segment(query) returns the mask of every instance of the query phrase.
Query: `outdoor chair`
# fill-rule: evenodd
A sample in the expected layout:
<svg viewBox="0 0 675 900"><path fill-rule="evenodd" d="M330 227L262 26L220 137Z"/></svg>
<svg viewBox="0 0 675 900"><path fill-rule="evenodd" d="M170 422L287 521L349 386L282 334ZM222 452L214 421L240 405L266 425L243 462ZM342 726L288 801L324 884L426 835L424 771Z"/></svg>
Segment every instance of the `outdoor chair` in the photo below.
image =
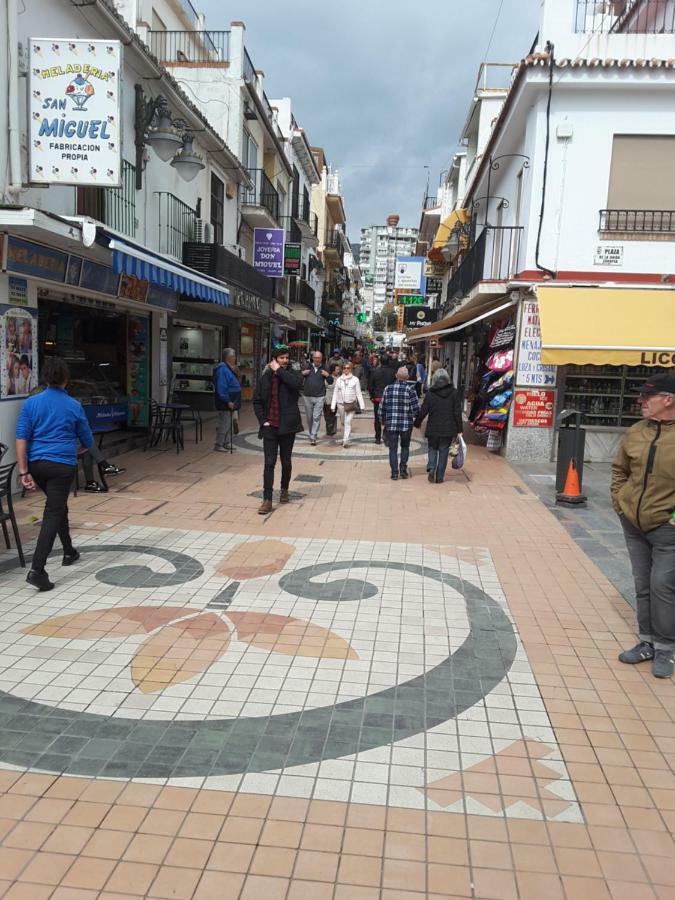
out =
<svg viewBox="0 0 675 900"><path fill-rule="evenodd" d="M4 536L7 549L11 549L10 539L7 522L11 523L20 564L22 568L26 566L22 545L12 499L12 480L14 470L17 464L16 462L0 466L0 522ZM3 446L0 455L0 460L8 448ZM6 513L4 506L5 500L8 507Z"/></svg>
<svg viewBox="0 0 675 900"><path fill-rule="evenodd" d="M143 451L156 447L162 442L167 443L171 439L175 444L177 453L184 448L184 436L183 425L181 421L181 410L177 404L175 408L170 404L160 404L153 399L149 399L150 413L147 439Z"/></svg>

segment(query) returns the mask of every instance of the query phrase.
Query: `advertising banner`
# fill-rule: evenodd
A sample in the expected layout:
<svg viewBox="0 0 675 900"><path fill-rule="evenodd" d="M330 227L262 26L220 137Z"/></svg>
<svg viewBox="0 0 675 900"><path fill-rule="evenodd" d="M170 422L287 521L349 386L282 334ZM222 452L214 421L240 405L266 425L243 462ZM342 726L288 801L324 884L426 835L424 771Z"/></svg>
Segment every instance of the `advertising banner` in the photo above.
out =
<svg viewBox="0 0 675 900"><path fill-rule="evenodd" d="M420 328L437 320L438 311L427 306L404 306L404 323L405 327L410 329L415 328Z"/></svg>
<svg viewBox="0 0 675 900"><path fill-rule="evenodd" d="M29 309L16 307L0 306L0 369L1 373L0 396L3 400L28 396L38 383L37 326L37 319Z"/></svg>
<svg viewBox="0 0 675 900"><path fill-rule="evenodd" d="M538 303L534 301L524 301L522 309L522 315L516 379L517 386L546 386L555 387L557 378L557 367L553 365L546 365L541 363L541 330Z"/></svg>
<svg viewBox="0 0 675 900"><path fill-rule="evenodd" d="M284 275L296 275L300 273L302 256L302 245L299 243L286 243L284 247Z"/></svg>
<svg viewBox="0 0 675 900"><path fill-rule="evenodd" d="M516 390L514 398L514 411L513 426L518 427L529 427L552 428L554 420L555 392L551 390Z"/></svg>
<svg viewBox="0 0 675 900"><path fill-rule="evenodd" d="M395 277L395 289L402 290L410 293L425 294L426 288L425 265L426 261L426 257L410 257L402 256L396 258Z"/></svg>
<svg viewBox="0 0 675 900"><path fill-rule="evenodd" d="M147 426L148 420L149 370L150 319L144 316L129 315L127 319L127 391L129 400L128 404L127 421L130 426L137 427Z"/></svg>
<svg viewBox="0 0 675 900"><path fill-rule="evenodd" d="M254 228L254 252L253 265L256 270L269 277L284 277L284 249L285 233L284 229L274 229Z"/></svg>
<svg viewBox="0 0 675 900"><path fill-rule="evenodd" d="M29 97L29 181L39 184L97 185L115 187L121 186L120 86L121 44L114 40L96 40L32 38L30 42Z"/></svg>

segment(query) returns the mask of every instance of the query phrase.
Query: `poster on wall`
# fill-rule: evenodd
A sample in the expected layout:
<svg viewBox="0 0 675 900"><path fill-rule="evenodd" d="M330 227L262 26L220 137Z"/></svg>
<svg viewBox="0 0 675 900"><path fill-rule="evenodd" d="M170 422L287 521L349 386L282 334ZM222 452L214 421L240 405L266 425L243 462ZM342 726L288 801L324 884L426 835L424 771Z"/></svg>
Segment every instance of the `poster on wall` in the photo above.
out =
<svg viewBox="0 0 675 900"><path fill-rule="evenodd" d="M56 184L121 186L120 85L121 47L120 41L40 38L30 38L29 91L29 180L36 184Z"/></svg>
<svg viewBox="0 0 675 900"><path fill-rule="evenodd" d="M3 400L28 396L38 383L37 328L37 319L29 309L14 307L0 306L0 366L2 378L0 386L0 396Z"/></svg>
<svg viewBox="0 0 675 900"><path fill-rule="evenodd" d="M520 427L552 428L554 423L555 392L551 390L515 390L513 426Z"/></svg>
<svg viewBox="0 0 675 900"><path fill-rule="evenodd" d="M128 424L133 427L145 427L148 423L149 355L149 319L143 316L128 315L127 320L127 391L129 400L128 409Z"/></svg>

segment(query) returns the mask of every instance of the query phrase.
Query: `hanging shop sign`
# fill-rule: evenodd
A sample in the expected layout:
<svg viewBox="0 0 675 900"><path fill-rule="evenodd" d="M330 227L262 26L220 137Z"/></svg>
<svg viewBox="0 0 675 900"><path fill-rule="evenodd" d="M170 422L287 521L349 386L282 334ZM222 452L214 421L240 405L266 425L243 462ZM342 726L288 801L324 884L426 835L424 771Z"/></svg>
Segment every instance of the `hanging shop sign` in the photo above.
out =
<svg viewBox="0 0 675 900"><path fill-rule="evenodd" d="M418 306L408 306L403 308L404 312L404 324L406 328L420 328L437 320L437 315L438 311L427 306L420 307Z"/></svg>
<svg viewBox="0 0 675 900"><path fill-rule="evenodd" d="M405 306L425 306L425 297L420 294L403 293L398 295L396 300L397 304Z"/></svg>
<svg viewBox="0 0 675 900"><path fill-rule="evenodd" d="M557 378L557 367L552 365L544 365L541 361L541 330L538 305L537 301L524 301L522 309L521 327L516 378L516 385L527 387L547 386L555 387Z"/></svg>
<svg viewBox="0 0 675 900"><path fill-rule="evenodd" d="M254 252L253 265L256 270L269 277L276 278L284 277L284 251L285 231L281 229L274 229L254 228Z"/></svg>
<svg viewBox="0 0 675 900"><path fill-rule="evenodd" d="M121 43L114 40L96 40L33 38L29 40L30 54L29 79L29 180L36 184L97 185L111 187L121 187L120 84Z"/></svg>
<svg viewBox="0 0 675 900"><path fill-rule="evenodd" d="M515 390L514 405L513 426L520 427L552 428L554 423L555 391L551 390Z"/></svg>
<svg viewBox="0 0 675 900"><path fill-rule="evenodd" d="M412 293L418 293L424 295L426 291L425 265L426 261L426 257L413 257L401 256L396 258L395 273L395 288Z"/></svg>
<svg viewBox="0 0 675 900"><path fill-rule="evenodd" d="M609 245L601 244L596 246L594 261L594 265L609 267L619 267L623 266L624 249L622 245Z"/></svg>
<svg viewBox="0 0 675 900"><path fill-rule="evenodd" d="M300 243L286 243L284 247L284 274L292 276L299 273L301 268L302 246Z"/></svg>

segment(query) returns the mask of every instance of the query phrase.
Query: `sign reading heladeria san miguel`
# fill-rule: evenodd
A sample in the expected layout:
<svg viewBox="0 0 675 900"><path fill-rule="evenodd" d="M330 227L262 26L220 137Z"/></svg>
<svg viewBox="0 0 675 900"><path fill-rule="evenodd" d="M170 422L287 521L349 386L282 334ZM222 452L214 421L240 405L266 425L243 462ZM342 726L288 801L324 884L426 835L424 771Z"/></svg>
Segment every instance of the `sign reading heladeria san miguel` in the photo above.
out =
<svg viewBox="0 0 675 900"><path fill-rule="evenodd" d="M31 38L30 46L29 115L30 182L40 184L59 184L117 186L121 185L120 84L121 47L119 41Z"/></svg>

